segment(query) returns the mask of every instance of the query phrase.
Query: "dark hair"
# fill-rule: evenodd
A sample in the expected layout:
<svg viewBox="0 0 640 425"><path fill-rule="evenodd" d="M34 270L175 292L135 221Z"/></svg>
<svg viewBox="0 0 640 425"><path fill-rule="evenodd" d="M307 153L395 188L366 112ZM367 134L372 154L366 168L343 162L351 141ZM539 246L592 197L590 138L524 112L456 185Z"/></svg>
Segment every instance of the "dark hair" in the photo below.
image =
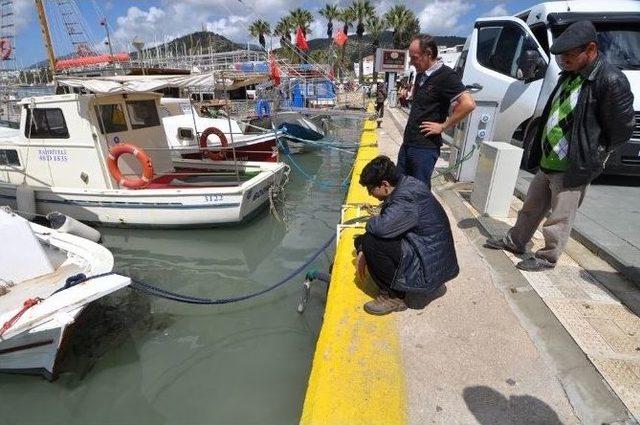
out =
<svg viewBox="0 0 640 425"><path fill-rule="evenodd" d="M371 160L363 169L359 181L360 185L365 186L380 186L385 179L391 186L396 186L399 180L400 176L396 166L389 157L381 155Z"/></svg>
<svg viewBox="0 0 640 425"><path fill-rule="evenodd" d="M420 51L424 54L429 55L432 59L436 59L438 56L438 48L435 39L431 35L427 34L421 34L416 36L415 36L413 40L418 40L419 42Z"/></svg>

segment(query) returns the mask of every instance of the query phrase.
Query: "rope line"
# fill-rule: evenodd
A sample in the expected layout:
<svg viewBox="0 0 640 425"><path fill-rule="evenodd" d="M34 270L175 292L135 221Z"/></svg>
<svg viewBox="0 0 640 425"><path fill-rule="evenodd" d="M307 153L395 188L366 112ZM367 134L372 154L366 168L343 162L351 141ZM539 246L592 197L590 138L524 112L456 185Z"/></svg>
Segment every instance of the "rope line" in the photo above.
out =
<svg viewBox="0 0 640 425"><path fill-rule="evenodd" d="M216 305L227 304L251 299L275 290L289 281L302 272L325 251L328 247L335 239L337 235L333 235L330 239L325 242L310 258L297 268L276 283L266 288L249 294L227 298L213 299L182 294L154 286L139 279L132 278L131 288L147 294L157 296L165 299L188 304L207 305Z"/></svg>

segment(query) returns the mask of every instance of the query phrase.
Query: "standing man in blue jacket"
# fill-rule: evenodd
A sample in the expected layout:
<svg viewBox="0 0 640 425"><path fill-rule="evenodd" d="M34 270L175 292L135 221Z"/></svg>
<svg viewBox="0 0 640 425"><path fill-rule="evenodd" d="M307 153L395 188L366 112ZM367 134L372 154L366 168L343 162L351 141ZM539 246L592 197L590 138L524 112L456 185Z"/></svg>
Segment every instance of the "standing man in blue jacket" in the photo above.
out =
<svg viewBox="0 0 640 425"><path fill-rule="evenodd" d="M387 156L378 156L366 165L361 174L359 183L367 188L369 194L382 202L380 214L371 218L367 223L365 234L355 239L358 274L363 278L366 268L380 291L378 296L364 305L365 312L376 315L383 315L408 309L404 299L406 293L411 292L427 295L431 294L448 281L456 277L459 271L453 238L448 218L443 208L424 183L410 176L401 175L392 161Z"/></svg>
<svg viewBox="0 0 640 425"><path fill-rule="evenodd" d="M519 212L516 223L503 239L488 239L485 244L487 248L508 250L515 253L522 254L546 214L551 211L542 228L545 244L534 256L518 263L515 267L528 271L539 271L554 268L567 243L577 211L582 202L589 183L602 173L607 159L612 151L628 141L632 134L634 122L633 97L627 78L618 68L610 63L598 49L595 26L589 21L580 21L569 26L556 40L550 50L556 56L563 71L557 84L550 96L542 115L542 123L533 142L531 151L526 161L528 168L540 167L531 183L523 207Z"/></svg>
<svg viewBox="0 0 640 425"><path fill-rule="evenodd" d="M442 146L442 132L453 127L475 109L475 102L463 84L459 75L438 59L437 45L433 37L427 34L416 37L411 43L409 49L410 62L416 69L416 76L412 98L412 104L398 157L398 166L403 174L413 176L431 188L431 177Z"/></svg>

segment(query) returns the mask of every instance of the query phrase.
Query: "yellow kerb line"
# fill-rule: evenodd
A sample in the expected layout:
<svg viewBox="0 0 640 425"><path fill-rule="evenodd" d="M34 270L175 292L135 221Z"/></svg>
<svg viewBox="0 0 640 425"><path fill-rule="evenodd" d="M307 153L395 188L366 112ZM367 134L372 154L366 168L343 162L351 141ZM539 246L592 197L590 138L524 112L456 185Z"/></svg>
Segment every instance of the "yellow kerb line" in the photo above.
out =
<svg viewBox="0 0 640 425"><path fill-rule="evenodd" d="M364 224L339 224L338 229L339 235L323 324L316 348L301 420L301 425L392 425L407 423L405 385L399 340L395 319L393 315L379 317L368 315L361 306L372 298L364 292L375 293L372 286L365 287L356 277L353 237L364 232ZM378 154L375 120L366 120L360 145L355 161L351 183L342 212L342 223L364 215L359 204L378 204L358 182L363 167Z"/></svg>

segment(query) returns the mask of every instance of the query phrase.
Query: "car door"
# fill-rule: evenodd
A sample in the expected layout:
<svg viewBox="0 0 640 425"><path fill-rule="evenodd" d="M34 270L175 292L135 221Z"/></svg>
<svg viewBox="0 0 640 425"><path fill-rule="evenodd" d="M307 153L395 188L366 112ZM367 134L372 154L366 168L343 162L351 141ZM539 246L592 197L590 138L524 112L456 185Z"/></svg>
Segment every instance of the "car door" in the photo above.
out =
<svg viewBox="0 0 640 425"><path fill-rule="evenodd" d="M511 142L512 137L518 127L533 115L541 88L544 75L549 62L548 56L540 45L531 31L523 21L515 17L477 19L474 26L464 67L463 82L470 90L478 104L495 105L494 114L488 118L493 122L490 133L486 134L484 140Z"/></svg>

